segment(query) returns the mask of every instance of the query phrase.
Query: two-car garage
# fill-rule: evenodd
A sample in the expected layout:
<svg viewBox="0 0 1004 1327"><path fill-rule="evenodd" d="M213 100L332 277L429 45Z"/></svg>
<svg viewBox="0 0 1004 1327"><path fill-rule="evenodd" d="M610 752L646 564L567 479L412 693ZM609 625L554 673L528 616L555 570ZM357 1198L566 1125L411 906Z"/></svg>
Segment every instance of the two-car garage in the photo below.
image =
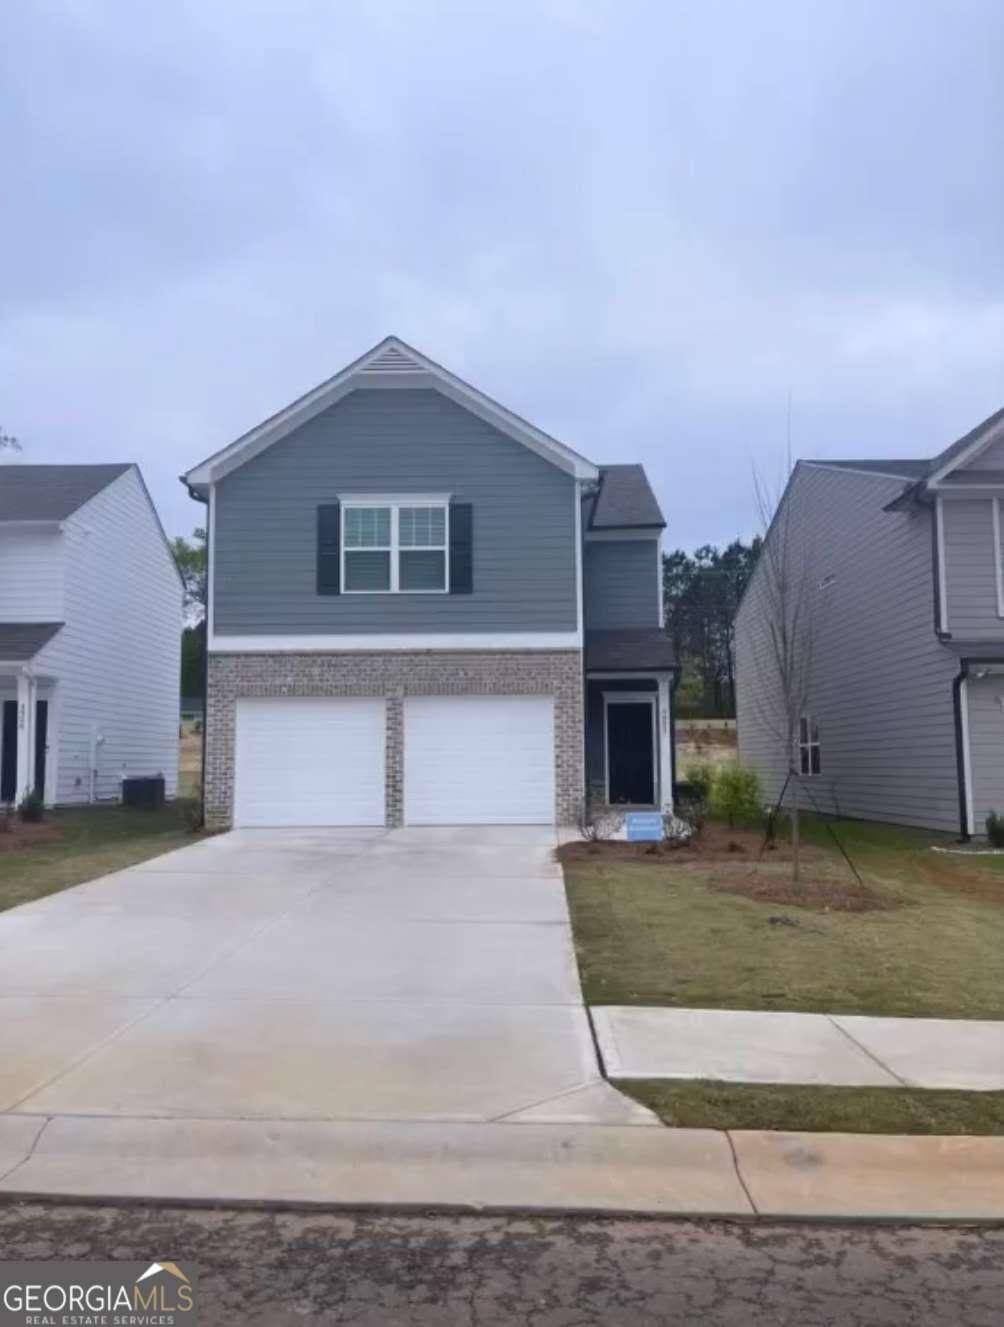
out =
<svg viewBox="0 0 1004 1327"><path fill-rule="evenodd" d="M554 698L549 695L405 696L402 706L403 761L391 742L390 760L403 782L403 818L405 824L551 824L554 819ZM384 697L272 697L238 699L235 706L234 823L239 826L370 826L387 824L388 702Z"/></svg>

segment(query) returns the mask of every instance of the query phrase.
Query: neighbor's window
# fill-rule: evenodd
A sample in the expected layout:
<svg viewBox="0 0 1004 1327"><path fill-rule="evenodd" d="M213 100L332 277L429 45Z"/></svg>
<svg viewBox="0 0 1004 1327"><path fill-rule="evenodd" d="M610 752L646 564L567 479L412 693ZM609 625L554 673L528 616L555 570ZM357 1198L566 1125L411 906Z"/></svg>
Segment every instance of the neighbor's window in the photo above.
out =
<svg viewBox="0 0 1004 1327"><path fill-rule="evenodd" d="M799 767L802 775L818 775L821 769L820 744L818 722L811 716L802 716L799 723Z"/></svg>
<svg viewBox="0 0 1004 1327"><path fill-rule="evenodd" d="M405 505L396 503L384 505L353 504L348 502L343 505L343 584L345 592L444 592L447 588L447 508L446 504L426 505Z"/></svg>

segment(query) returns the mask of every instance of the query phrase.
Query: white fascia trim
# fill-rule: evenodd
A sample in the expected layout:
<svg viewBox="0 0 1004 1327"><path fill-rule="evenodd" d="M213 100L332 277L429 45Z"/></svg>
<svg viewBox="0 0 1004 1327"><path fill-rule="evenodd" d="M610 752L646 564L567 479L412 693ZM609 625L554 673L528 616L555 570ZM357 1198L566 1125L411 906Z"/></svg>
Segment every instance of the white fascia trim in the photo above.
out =
<svg viewBox="0 0 1004 1327"><path fill-rule="evenodd" d="M212 638L214 630L215 565L216 521L216 493L215 486L210 486L208 495L207 508L207 546L208 550L207 563L207 637Z"/></svg>
<svg viewBox="0 0 1004 1327"><path fill-rule="evenodd" d="M586 542L620 542L640 540L661 540L664 529L660 528L607 528L599 530L588 530L585 535Z"/></svg>
<svg viewBox="0 0 1004 1327"><path fill-rule="evenodd" d="M985 435L973 441L970 446L954 457L947 463L929 476L927 482L929 487L937 486L944 477L966 464L994 442L1004 437L1004 421L1000 421L987 431Z"/></svg>
<svg viewBox="0 0 1004 1327"><path fill-rule="evenodd" d="M964 677L959 688L962 736L962 749L965 785L966 832L971 835L975 832L974 823L973 787L970 742L968 700L968 677Z"/></svg>
<svg viewBox="0 0 1004 1327"><path fill-rule="evenodd" d="M550 650L583 648L581 631L557 633L514 632L510 633L372 633L292 636L286 635L218 635L210 633L208 651L223 653L263 653L356 652L486 650Z"/></svg>
<svg viewBox="0 0 1004 1327"><path fill-rule="evenodd" d="M935 511L936 533L938 552L938 576L939 624L942 632L949 632L947 589L946 547L942 496L938 494L935 499Z"/></svg>
<svg viewBox="0 0 1004 1327"><path fill-rule="evenodd" d="M452 494L438 494L434 495L409 493L405 494L357 493L344 491L336 495L337 501L349 506L369 506L448 505L452 498Z"/></svg>
<svg viewBox="0 0 1004 1327"><path fill-rule="evenodd" d="M1000 513L1000 497L994 497L991 502L992 510L993 543L994 550L996 595L997 603L997 616L1004 618L1004 570L1002 566L1001 528Z"/></svg>
<svg viewBox="0 0 1004 1327"><path fill-rule="evenodd" d="M949 500L956 498L963 498L970 499L975 496L984 497L1004 493L1004 483L995 481L990 483L955 484L934 486L934 490L939 497Z"/></svg>
<svg viewBox="0 0 1004 1327"><path fill-rule="evenodd" d="M454 375L392 335L345 368L185 474L182 479L190 486L204 486L223 477L357 388L433 387L576 478L594 480L599 477L598 467ZM412 362L414 373L373 371L367 367L389 350L395 350Z"/></svg>
<svg viewBox="0 0 1004 1327"><path fill-rule="evenodd" d="M576 604L576 626L579 633L583 631L584 621L583 545L582 534L582 506L581 481L576 480L573 485L573 523L575 546Z"/></svg>

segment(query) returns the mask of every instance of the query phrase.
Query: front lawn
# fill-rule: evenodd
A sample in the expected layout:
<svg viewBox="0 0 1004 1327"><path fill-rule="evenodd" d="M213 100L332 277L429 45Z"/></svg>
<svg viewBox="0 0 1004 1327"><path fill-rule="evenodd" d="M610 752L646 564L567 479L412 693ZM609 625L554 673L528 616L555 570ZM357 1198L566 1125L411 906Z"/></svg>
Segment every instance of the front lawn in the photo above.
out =
<svg viewBox="0 0 1004 1327"><path fill-rule="evenodd" d="M617 1080L616 1087L651 1108L667 1126L685 1128L772 1130L788 1132L827 1132L946 1135L967 1134L1004 1135L1004 1092L947 1091L896 1087L846 1087L751 1085L703 1081Z"/></svg>
<svg viewBox="0 0 1004 1327"><path fill-rule="evenodd" d="M950 844L949 838L860 821L833 824L866 883L862 895L820 822L808 818L804 833L812 845L806 874L812 881L804 899L789 889L785 848L757 862L755 836L735 836L740 850L708 861L699 854L647 854L632 845L600 845L594 854L579 845L561 850L586 1003L1004 1019L1004 858L965 858L932 852L931 843Z"/></svg>
<svg viewBox="0 0 1004 1327"><path fill-rule="evenodd" d="M158 811L144 811L117 805L101 805L53 810L46 813L45 827L56 836L10 847L0 833L0 911L137 863L193 841L193 834L185 822L186 803L177 800Z"/></svg>

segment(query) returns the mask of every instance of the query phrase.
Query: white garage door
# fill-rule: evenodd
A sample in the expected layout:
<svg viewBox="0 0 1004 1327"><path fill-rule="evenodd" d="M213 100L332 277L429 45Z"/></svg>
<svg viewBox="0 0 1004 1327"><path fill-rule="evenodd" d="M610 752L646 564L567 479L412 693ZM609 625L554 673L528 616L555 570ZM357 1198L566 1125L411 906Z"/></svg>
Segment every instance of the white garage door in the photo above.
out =
<svg viewBox="0 0 1004 1327"><path fill-rule="evenodd" d="M553 697L545 696L408 697L404 704L404 820L410 824L551 824L554 817L554 738Z"/></svg>
<svg viewBox="0 0 1004 1327"><path fill-rule="evenodd" d="M385 703L383 699L264 698L238 700L236 708L234 822L236 826L312 826L383 825L385 821L384 765L385 761Z"/></svg>

